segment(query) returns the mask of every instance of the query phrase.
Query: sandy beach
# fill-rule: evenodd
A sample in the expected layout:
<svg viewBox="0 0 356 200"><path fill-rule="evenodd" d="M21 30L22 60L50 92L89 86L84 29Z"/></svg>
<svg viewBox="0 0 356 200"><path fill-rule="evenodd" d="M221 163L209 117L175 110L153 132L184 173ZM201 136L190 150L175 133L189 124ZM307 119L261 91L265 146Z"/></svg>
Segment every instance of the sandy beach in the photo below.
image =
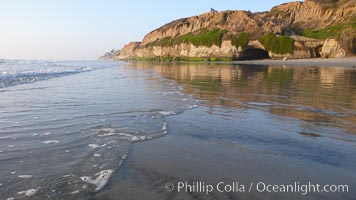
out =
<svg viewBox="0 0 356 200"><path fill-rule="evenodd" d="M248 61L235 61L231 63L238 64L243 64L264 65L276 65L281 66L279 65L298 66L333 66L352 67L356 67L356 57L350 57L348 58L343 58L323 59L319 58L311 59L304 59L282 60L268 60Z"/></svg>

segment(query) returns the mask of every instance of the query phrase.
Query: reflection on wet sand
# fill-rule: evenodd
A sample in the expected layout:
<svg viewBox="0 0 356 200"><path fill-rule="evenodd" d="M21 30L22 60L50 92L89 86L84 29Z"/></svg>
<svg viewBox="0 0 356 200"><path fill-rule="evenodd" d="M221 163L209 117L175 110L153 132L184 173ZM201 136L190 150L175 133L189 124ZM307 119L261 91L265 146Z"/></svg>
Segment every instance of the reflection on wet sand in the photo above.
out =
<svg viewBox="0 0 356 200"><path fill-rule="evenodd" d="M264 110L275 115L294 118L316 124L325 126L343 128L346 133L356 134L355 130L356 118L356 69L339 67L298 67L276 66L230 65L214 64L192 63L144 63L127 64L125 67L145 69L153 69L165 78L175 80L184 87L184 92L192 95L196 98L202 101L202 105L212 108L221 107L231 107L239 109L243 109L250 108Z"/></svg>

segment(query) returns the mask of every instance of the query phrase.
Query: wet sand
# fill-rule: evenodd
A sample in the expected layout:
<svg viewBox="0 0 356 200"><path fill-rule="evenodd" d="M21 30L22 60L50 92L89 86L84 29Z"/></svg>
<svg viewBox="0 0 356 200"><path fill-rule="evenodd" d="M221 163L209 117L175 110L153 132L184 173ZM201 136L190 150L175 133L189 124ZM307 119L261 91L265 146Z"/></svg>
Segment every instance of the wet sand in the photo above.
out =
<svg viewBox="0 0 356 200"><path fill-rule="evenodd" d="M239 64L270 65L278 65L299 66L330 66L351 67L356 67L356 57L351 57L349 58L345 58L325 59L318 58L312 59L297 59L289 60L283 61L285 60L269 60L249 61L237 61L231 62L235 64Z"/></svg>
<svg viewBox="0 0 356 200"><path fill-rule="evenodd" d="M168 117L167 120L170 125L168 135L160 139L134 144L131 153L120 170L112 179L108 186L101 192L96 195L94 199L150 199L154 200L161 199L290 199L353 199L355 191L348 193L315 193L305 196L298 193L281 193L237 192L223 193L215 191L207 195L202 192L166 192L165 187L166 183L188 182L192 183L198 181L214 185L222 181L228 184L235 182L246 185L262 181L269 184L290 184L296 181L304 183L310 181L315 184L348 184L354 188L356 176L350 167L340 167L331 163L320 161L311 161L307 159L315 153L305 150L312 146L317 146L321 148L340 144L323 144L323 140L318 140L301 135L276 136L288 140L306 140L307 145L296 150L292 153L288 150L279 152L262 150L271 144L261 142L254 147L250 145L247 138L236 140L225 136L233 132L235 124L226 123L224 117L209 114L210 110L206 106L188 111L181 115ZM295 153L302 156L291 155ZM214 129L218 125L220 129ZM260 134L264 134L262 129Z"/></svg>
<svg viewBox="0 0 356 200"><path fill-rule="evenodd" d="M155 63L134 63L134 67L144 69L153 69L165 78L176 80L184 88L184 92L192 95L200 101L200 107L183 113L165 118L168 124L168 135L158 139L133 144L127 159L103 191L95 194L94 199L206 199L240 199L244 200L263 199L297 199L319 200L348 199L353 200L355 196L356 176L354 172L356 165L355 133L353 113L354 107L353 99L354 89L354 69L339 67L316 67L313 71L306 67L277 67L242 65L222 65L218 67L192 63L174 63L170 65ZM304 195L299 192L278 193L258 192L255 187L258 182L288 185L297 182L304 184L346 184L352 189L347 193L311 193ZM165 188L167 183L173 183L177 188L177 182L187 182L191 184L198 182L215 185L220 182L231 184L235 182L250 188L251 183L255 184L251 192L213 192L207 195L203 192L167 192Z"/></svg>

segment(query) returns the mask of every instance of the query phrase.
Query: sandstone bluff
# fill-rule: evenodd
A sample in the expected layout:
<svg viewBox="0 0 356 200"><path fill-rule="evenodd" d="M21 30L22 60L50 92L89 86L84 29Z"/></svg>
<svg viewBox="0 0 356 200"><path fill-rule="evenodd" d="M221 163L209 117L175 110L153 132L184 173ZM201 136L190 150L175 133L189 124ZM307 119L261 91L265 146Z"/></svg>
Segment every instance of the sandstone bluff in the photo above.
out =
<svg viewBox="0 0 356 200"><path fill-rule="evenodd" d="M253 13L248 11L233 11L211 12L196 16L177 20L167 24L147 34L141 42L132 42L124 46L119 52L110 58L118 60L201 60L209 61L229 60L247 60L271 58L276 59L301 58L314 58L319 57L330 58L352 56L356 54L356 0L306 0L302 2L291 2L274 7L268 12Z"/></svg>

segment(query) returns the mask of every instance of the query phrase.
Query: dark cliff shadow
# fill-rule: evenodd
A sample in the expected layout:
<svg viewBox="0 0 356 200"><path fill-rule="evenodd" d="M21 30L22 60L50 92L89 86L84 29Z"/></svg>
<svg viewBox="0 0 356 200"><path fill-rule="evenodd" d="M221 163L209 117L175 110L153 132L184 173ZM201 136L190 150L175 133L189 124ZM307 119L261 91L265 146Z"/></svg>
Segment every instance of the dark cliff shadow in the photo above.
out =
<svg viewBox="0 0 356 200"><path fill-rule="evenodd" d="M266 59L270 59L270 57L267 51L262 49L253 48L249 48L242 51L237 58L238 61L253 60L259 60Z"/></svg>

